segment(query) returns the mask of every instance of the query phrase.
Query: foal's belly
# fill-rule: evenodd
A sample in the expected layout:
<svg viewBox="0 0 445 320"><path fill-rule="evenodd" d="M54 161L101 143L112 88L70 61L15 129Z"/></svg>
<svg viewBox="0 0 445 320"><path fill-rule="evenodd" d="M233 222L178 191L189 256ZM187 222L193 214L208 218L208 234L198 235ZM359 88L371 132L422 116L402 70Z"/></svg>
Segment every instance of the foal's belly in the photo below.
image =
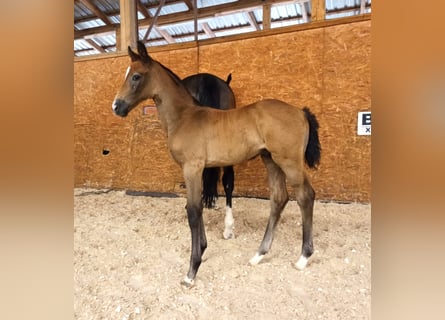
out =
<svg viewBox="0 0 445 320"><path fill-rule="evenodd" d="M265 147L263 143L259 143L249 144L241 142L237 143L223 146L210 146L207 148L206 161L206 167L218 167L225 166L234 165L253 158L257 156Z"/></svg>

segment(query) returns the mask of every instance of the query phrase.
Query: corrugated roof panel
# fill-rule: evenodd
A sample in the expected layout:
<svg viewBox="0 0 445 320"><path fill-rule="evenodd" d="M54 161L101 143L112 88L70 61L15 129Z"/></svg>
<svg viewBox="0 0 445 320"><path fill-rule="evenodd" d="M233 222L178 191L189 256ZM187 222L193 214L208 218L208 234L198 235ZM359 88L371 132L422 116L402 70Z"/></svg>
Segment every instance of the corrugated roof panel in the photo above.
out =
<svg viewBox="0 0 445 320"><path fill-rule="evenodd" d="M245 25L249 23L244 13L232 13L234 14L220 16L212 18L213 19L204 19L199 21L206 21L212 29L218 29L227 28Z"/></svg>
<svg viewBox="0 0 445 320"><path fill-rule="evenodd" d="M173 36L177 36L187 34L194 33L194 23L193 21L185 23L177 24L169 26L162 27L162 29L167 30L168 33ZM199 23L198 24L198 32L203 30L202 29Z"/></svg>
<svg viewBox="0 0 445 320"><path fill-rule="evenodd" d="M120 15L116 15L112 16L109 16L110 21L113 23L120 23Z"/></svg>
<svg viewBox="0 0 445 320"><path fill-rule="evenodd" d="M101 37L94 38L94 40L98 45L108 47L114 47L116 42L116 38L115 35L110 34L110 35L101 36Z"/></svg>
<svg viewBox="0 0 445 320"><path fill-rule="evenodd" d="M100 9L103 13L112 12L120 9L120 1L118 0L92 0L93 4Z"/></svg>
<svg viewBox="0 0 445 320"><path fill-rule="evenodd" d="M165 39L161 39L163 40L153 41L146 43L146 46L152 47L155 46L167 45L168 43Z"/></svg>
<svg viewBox="0 0 445 320"><path fill-rule="evenodd" d="M145 16L141 13L138 11L137 14L137 19L140 20L145 19Z"/></svg>
<svg viewBox="0 0 445 320"><path fill-rule="evenodd" d="M280 6L276 5L278 6L272 6L271 9L271 19L273 20L277 20L282 18L286 18L289 16L287 11L285 7L284 6Z"/></svg>
<svg viewBox="0 0 445 320"><path fill-rule="evenodd" d="M83 22L76 23L75 26L78 30L80 30L97 27L102 26L106 25L105 24L101 19L94 19L96 20L92 20Z"/></svg>
<svg viewBox="0 0 445 320"><path fill-rule="evenodd" d="M247 11L218 15L198 20L198 28L200 32L199 41L210 37L202 31L201 23L207 22L209 26L217 36L226 36L254 31L254 27L250 25ZM302 3L292 3L288 2L284 4L276 3L271 6L271 28L275 28L304 23L302 16ZM360 12L361 0L326 0L326 19L333 19L371 12L371 0L366 0L365 12ZM82 30L106 25L101 19L98 19L82 2L74 1L74 15L75 21L81 21L74 24L74 30ZM194 41L194 22L191 20L184 22L161 26L178 42ZM112 23L119 24L120 20L119 10L120 0L91 0L99 9L109 16ZM100 46L107 47L106 52L115 51L115 34L106 32L96 36L92 35L87 37L95 40ZM166 15L190 10L183 1L176 1L162 7L160 14ZM88 42L79 39L74 41L74 50L80 50L76 55L85 55L97 53ZM153 28L149 36L148 46L168 45L167 41ZM197 0L198 7L201 8L242 1L231 0ZM159 4L159 0L140 0L143 6L150 7L149 12L154 15ZM262 7L258 6L252 10L258 23L262 25ZM310 19L312 1L308 1L304 6ZM140 40L144 37L148 27L144 27L138 31ZM138 10L138 20L145 18Z"/></svg>
<svg viewBox="0 0 445 320"><path fill-rule="evenodd" d="M217 31L216 30L214 31L217 36L226 36L240 34L246 33L254 31L254 30L251 26L247 26L245 27L241 27L237 29L232 29Z"/></svg>
<svg viewBox="0 0 445 320"><path fill-rule="evenodd" d="M326 19L333 19L346 17L361 14L360 10L361 0L326 0ZM363 13L368 13L372 11L369 7L371 4L371 0L365 0L365 10ZM342 12L335 12L341 10L346 10Z"/></svg>
<svg viewBox="0 0 445 320"><path fill-rule="evenodd" d="M79 2L75 2L74 7L74 20L90 16L92 15L92 12L85 6L81 3Z"/></svg>
<svg viewBox="0 0 445 320"><path fill-rule="evenodd" d="M82 51L76 52L76 56L80 57L83 56L88 56L94 54L96 54L95 50L91 50L91 52L89 51Z"/></svg>
<svg viewBox="0 0 445 320"><path fill-rule="evenodd" d="M304 23L303 19L289 19L291 20L287 20L271 22L271 26L272 30L274 28L284 27L299 24Z"/></svg>
<svg viewBox="0 0 445 320"><path fill-rule="evenodd" d="M212 6L229 3L234 2L239 2L236 0L197 0L198 8L202 8Z"/></svg>
<svg viewBox="0 0 445 320"><path fill-rule="evenodd" d="M340 10L341 9L356 8L360 8L361 0L326 0L326 8L327 12L332 11ZM371 3L371 0L367 0L364 2L368 5L372 4Z"/></svg>
<svg viewBox="0 0 445 320"><path fill-rule="evenodd" d="M163 6L162 7L159 16L164 15L181 12L187 11L189 10L187 6L182 2L181 3L169 4L167 4ZM152 16L154 16L157 10L157 7L148 10Z"/></svg>
<svg viewBox="0 0 445 320"><path fill-rule="evenodd" d="M258 23L262 23L263 19L262 8L258 8L258 9L253 10L253 12L255 16L256 20Z"/></svg>
<svg viewBox="0 0 445 320"><path fill-rule="evenodd" d="M82 50L91 48L91 47L85 40L81 39L78 39L74 40L74 50Z"/></svg>

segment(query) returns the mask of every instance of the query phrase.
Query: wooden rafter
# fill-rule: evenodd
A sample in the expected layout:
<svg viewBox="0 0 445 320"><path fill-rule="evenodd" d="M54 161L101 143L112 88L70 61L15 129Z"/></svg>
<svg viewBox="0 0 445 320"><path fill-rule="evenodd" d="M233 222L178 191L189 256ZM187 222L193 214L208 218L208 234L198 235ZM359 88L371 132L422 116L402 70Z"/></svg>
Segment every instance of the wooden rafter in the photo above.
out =
<svg viewBox="0 0 445 320"><path fill-rule="evenodd" d="M242 40L247 39L258 36L270 35L274 35L282 33L302 31L303 30L308 30L327 27L332 26L358 22L367 21L371 20L371 14L366 14L362 15L357 15L336 19L330 19L311 23L294 25L276 29L272 29L267 31L261 31L257 33L243 33L236 35L230 37L231 40ZM190 42L180 43L173 44L178 47L185 48L191 48L195 45ZM214 39L209 39L209 41L214 41L214 43L219 43L227 41L226 39L220 39L216 38ZM176 40L182 37L189 37L193 35L193 33L188 33L180 36L175 37ZM235 29L240 29L237 25L236 27L223 28L220 31ZM75 54L85 51L92 50L90 49L80 49L75 51ZM112 49L115 45L108 45L102 47L105 49ZM90 59L87 57L80 57L79 60ZM299 18L292 18L293 20L297 20Z"/></svg>
<svg viewBox="0 0 445 320"><path fill-rule="evenodd" d="M367 0L361 0L360 7L360 14L364 14L365 13L366 1Z"/></svg>
<svg viewBox="0 0 445 320"><path fill-rule="evenodd" d="M99 45L93 40L91 39L85 39L85 41L89 44L96 50L100 53L105 53L106 51Z"/></svg>
<svg viewBox="0 0 445 320"><path fill-rule="evenodd" d="M208 23L206 22L202 23L201 22L201 26L205 33L211 38L215 38L216 36L216 35L210 27Z"/></svg>
<svg viewBox="0 0 445 320"><path fill-rule="evenodd" d="M300 3L300 6L302 14L303 20L305 23L308 22L308 15L307 11L308 12L306 8L307 2L303 2L305 3Z"/></svg>
<svg viewBox="0 0 445 320"><path fill-rule="evenodd" d="M267 30L271 28L271 6L270 4L266 4L264 5L263 6L263 30Z"/></svg>
<svg viewBox="0 0 445 320"><path fill-rule="evenodd" d="M325 19L326 9L325 4L325 0L312 0L312 10L311 19L314 21L318 21L323 20Z"/></svg>
<svg viewBox="0 0 445 320"><path fill-rule="evenodd" d="M112 23L112 21L95 5L90 1L92 0L78 0L76 1L80 2L88 8L93 14L99 18L107 25L111 25Z"/></svg>
<svg viewBox="0 0 445 320"><path fill-rule="evenodd" d="M120 50L122 51L126 50L128 46L136 47L136 42L138 39L137 11L137 6L135 1L131 0L120 0L120 21L121 19L119 34L119 46L116 46L116 51Z"/></svg>
<svg viewBox="0 0 445 320"><path fill-rule="evenodd" d="M228 3L197 9L197 18L200 19L213 17L226 12L243 11L241 10L260 6L267 2L268 3L281 3L284 1L274 0L268 0L264 1L258 0L245 0L237 2ZM190 11L182 12L160 16L157 20L157 25L159 26L193 20L194 18L193 10ZM75 39L83 38L85 35L111 31L115 30L118 27L118 23L113 25L108 25L89 29L77 30L74 36ZM147 18L139 20L139 27L144 27L152 24L152 18Z"/></svg>
<svg viewBox="0 0 445 320"><path fill-rule="evenodd" d="M151 15L147 9L142 3L140 0L136 0L137 4L137 8L140 13L146 18L150 18L151 16Z"/></svg>
<svg viewBox="0 0 445 320"><path fill-rule="evenodd" d="M148 38L152 28L155 26L158 26L157 23L158 18L163 5L165 4L165 0L161 0L155 13L155 14L152 19L150 19L151 21L150 25L145 34L143 38L143 41L146 41Z"/></svg>
<svg viewBox="0 0 445 320"><path fill-rule="evenodd" d="M156 4L144 3L140 0L124 0L134 3L137 11L135 21L138 29L147 30L144 40L148 41L149 30L154 27L161 36L152 40L164 39L169 43L179 42L182 36L194 36L197 41L197 32L177 36L169 34L165 26L177 23L195 21L200 20L201 29L211 38L216 38L215 32L227 30L253 28L258 31L270 29L272 22L270 15L270 9L272 5L297 4L301 6L301 16L285 18L276 21L290 21L294 20L307 22L312 21L324 21L326 14L353 12L357 14L366 15L365 11L372 5L365 0L360 0L360 4L352 8L337 9L326 12L325 0L246 0L227 3L200 8L194 6L195 0L162 0L156 3L166 3L170 4L183 3L189 9L186 11L157 16L150 13L152 9L161 8ZM120 14L119 10L113 9L104 13L94 4L96 0L74 0L75 4L81 4L89 9L94 15L79 17L75 19L75 24L90 21L99 18L104 21L106 25L87 29L74 28L74 39L85 39L98 51L102 52L112 48L114 44L98 46L94 39L107 34L116 34L116 51L122 50L120 43L127 42L126 37L121 39L121 24L112 22L109 17ZM215 30L211 28L208 22L214 17L234 14L235 13L243 13L249 23L238 26L229 26ZM256 19L254 10L263 8L263 24L259 23ZM138 10L144 18L140 20L136 19ZM74 51L81 52L82 48Z"/></svg>
<svg viewBox="0 0 445 320"><path fill-rule="evenodd" d="M171 44L171 43L175 43L177 41L165 30L155 26L154 28L167 42Z"/></svg>
<svg viewBox="0 0 445 320"><path fill-rule="evenodd" d="M260 30L260 28L258 22L257 23L255 15L252 11L248 11L246 14L246 16L251 26L255 28L255 30Z"/></svg>
<svg viewBox="0 0 445 320"><path fill-rule="evenodd" d="M182 0L188 8L188 9L192 11L194 7L192 1L188 0Z"/></svg>

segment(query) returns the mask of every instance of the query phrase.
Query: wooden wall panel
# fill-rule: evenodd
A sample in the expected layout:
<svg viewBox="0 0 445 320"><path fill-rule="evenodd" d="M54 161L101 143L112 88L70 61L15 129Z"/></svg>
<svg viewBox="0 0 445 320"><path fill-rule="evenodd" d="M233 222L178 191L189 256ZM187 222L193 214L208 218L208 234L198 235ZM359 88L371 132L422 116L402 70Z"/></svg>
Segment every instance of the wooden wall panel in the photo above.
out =
<svg viewBox="0 0 445 320"><path fill-rule="evenodd" d="M320 124L320 138L323 150L321 165L317 171L308 171L319 199L369 202L371 190L371 136L356 136L357 111L371 110L370 58L371 46L370 32L371 21L361 22L202 46L197 48L155 52L151 55L181 77L198 72L210 72L224 79L232 72L232 85L238 108L264 98L277 98L300 107L307 106L316 114ZM75 186L87 185L164 192L184 192L181 171L171 158L166 148L165 136L161 129L156 114L143 115L141 106L124 119L112 115L111 103L122 81L129 61L128 56L76 62L74 66L75 102ZM268 197L266 173L260 158L235 166L235 195ZM111 149L108 156L101 155L104 147ZM150 105L151 100L140 105Z"/></svg>

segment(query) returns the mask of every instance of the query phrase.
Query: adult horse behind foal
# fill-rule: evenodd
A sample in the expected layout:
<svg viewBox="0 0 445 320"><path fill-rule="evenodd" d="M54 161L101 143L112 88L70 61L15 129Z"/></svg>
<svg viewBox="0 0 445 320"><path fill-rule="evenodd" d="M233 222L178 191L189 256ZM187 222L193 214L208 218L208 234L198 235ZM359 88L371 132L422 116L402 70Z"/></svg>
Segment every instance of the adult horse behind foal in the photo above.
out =
<svg viewBox="0 0 445 320"><path fill-rule="evenodd" d="M138 53L133 52L129 46L128 53L132 62L124 82L113 101L112 108L116 115L124 117L143 100L152 98L156 104L161 124L167 134L167 144L172 157L182 167L187 189L187 211L188 221L191 231L192 244L189 270L182 284L188 287L192 286L202 259L207 243L202 213L203 207L201 199L202 185L202 173L204 168L233 165L260 155L267 170L270 190L270 216L263 239L255 255L249 262L253 265L258 264L271 247L275 228L282 212L289 199L286 187L286 179L292 186L301 212L303 237L301 254L294 267L304 269L313 251L312 222L315 193L305 172L305 163L310 167L315 168L319 162L321 150L318 137L318 123L316 117L306 108L301 109L281 101L272 99L259 101L244 107L225 111L199 106L174 73L149 56L143 43L138 40Z"/></svg>
<svg viewBox="0 0 445 320"><path fill-rule="evenodd" d="M235 109L235 98L232 90L229 85L231 78L231 73L225 81L214 75L207 73L199 73L187 77L182 80L182 83L193 97L196 99L199 105L211 107L222 110ZM223 168L222 183L226 197L226 203L225 226L223 236L226 240L234 237L233 228L234 220L232 210L232 197L234 186L234 173L233 166L227 166ZM213 167L211 168L204 168L203 175L203 185L202 198L204 206L208 208L214 208L218 197L217 185L220 175L220 167Z"/></svg>

